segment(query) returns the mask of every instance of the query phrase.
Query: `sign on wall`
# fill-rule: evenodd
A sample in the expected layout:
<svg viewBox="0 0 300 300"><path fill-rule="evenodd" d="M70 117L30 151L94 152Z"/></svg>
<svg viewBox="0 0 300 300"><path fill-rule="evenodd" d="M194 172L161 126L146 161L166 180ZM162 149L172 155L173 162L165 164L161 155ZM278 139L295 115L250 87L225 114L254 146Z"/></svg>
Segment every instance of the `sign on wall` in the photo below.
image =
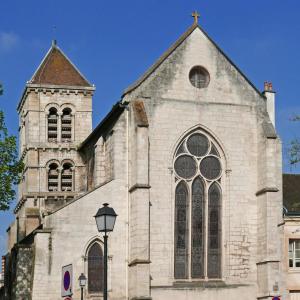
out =
<svg viewBox="0 0 300 300"><path fill-rule="evenodd" d="M72 294L72 287L73 277L72 264L61 267L63 268L62 269L62 280L61 291L61 295L62 297L71 296ZM67 299L69 298L64 298ZM69 299L71 299L70 297Z"/></svg>

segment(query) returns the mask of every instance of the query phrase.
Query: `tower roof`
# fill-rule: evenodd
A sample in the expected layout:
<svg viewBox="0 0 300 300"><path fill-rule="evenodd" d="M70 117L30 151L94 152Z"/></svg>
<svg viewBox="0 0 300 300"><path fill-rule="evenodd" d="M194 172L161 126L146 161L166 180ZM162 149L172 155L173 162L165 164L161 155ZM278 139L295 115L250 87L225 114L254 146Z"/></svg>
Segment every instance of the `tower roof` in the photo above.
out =
<svg viewBox="0 0 300 300"><path fill-rule="evenodd" d="M34 84L62 85L67 86L81 86L88 87L92 86L63 52L54 42L44 58L32 77L29 83Z"/></svg>

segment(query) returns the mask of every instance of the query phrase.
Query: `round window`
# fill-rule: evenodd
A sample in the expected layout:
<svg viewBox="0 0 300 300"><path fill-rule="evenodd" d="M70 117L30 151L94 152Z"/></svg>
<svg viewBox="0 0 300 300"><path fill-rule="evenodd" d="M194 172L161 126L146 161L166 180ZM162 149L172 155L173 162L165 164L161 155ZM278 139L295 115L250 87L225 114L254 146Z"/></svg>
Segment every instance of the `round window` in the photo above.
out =
<svg viewBox="0 0 300 300"><path fill-rule="evenodd" d="M218 178L220 176L221 172L221 164L218 158L213 156L207 156L201 161L200 166L200 171L203 176L207 179L210 180L214 180Z"/></svg>
<svg viewBox="0 0 300 300"><path fill-rule="evenodd" d="M200 66L196 66L192 68L189 74L189 78L192 85L197 88L205 88L208 86L210 79L210 77L208 71L204 68Z"/></svg>
<svg viewBox="0 0 300 300"><path fill-rule="evenodd" d="M206 136L203 135L199 133L195 133L189 137L186 144L188 149L191 154L196 156L199 157L204 155L207 153L209 146L209 142Z"/></svg>
<svg viewBox="0 0 300 300"><path fill-rule="evenodd" d="M178 176L183 177L181 178L187 179L191 178L195 175L197 171L197 167L196 162L191 156L187 155L182 155L177 158L174 165L175 170Z"/></svg>

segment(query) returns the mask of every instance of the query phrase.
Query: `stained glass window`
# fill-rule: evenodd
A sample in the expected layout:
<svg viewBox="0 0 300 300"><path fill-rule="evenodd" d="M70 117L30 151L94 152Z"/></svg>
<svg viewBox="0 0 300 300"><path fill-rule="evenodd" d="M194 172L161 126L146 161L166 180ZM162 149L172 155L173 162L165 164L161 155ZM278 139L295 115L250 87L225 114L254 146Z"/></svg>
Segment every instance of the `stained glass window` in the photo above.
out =
<svg viewBox="0 0 300 300"><path fill-rule="evenodd" d="M197 88L204 88L208 86L210 78L208 71L204 68L200 66L196 66L192 68L189 74L189 78L192 85Z"/></svg>
<svg viewBox="0 0 300 300"><path fill-rule="evenodd" d="M192 246L191 257L191 274L192 278L204 278L204 242L205 238L204 227L204 220L205 216L204 214L205 210L204 205L204 188L202 180L198 176L194 181L192 185L192 243L191 248Z"/></svg>
<svg viewBox="0 0 300 300"><path fill-rule="evenodd" d="M175 278L181 279L187 278L188 274L188 239L189 241L188 235L189 231L188 226L188 217L189 209L188 196L188 192L185 183L181 182L177 185L175 199Z"/></svg>
<svg viewBox="0 0 300 300"><path fill-rule="evenodd" d="M182 155L177 158L174 165L176 173L181 177L185 179L191 178L191 177L195 176L195 175L197 171L197 166L196 162L193 157L192 157L188 155Z"/></svg>
<svg viewBox="0 0 300 300"><path fill-rule="evenodd" d="M219 159L213 156L208 156L203 159L200 164L200 169L201 173L206 179L211 180L217 179L220 175L221 169L221 165Z"/></svg>
<svg viewBox="0 0 300 300"><path fill-rule="evenodd" d="M191 134L184 139L177 148L176 154L174 159L175 181L177 184L175 192L175 242L174 249L175 253L174 270L174 275L176 279L217 279L221 278L221 255L222 251L221 242L221 190L220 186L221 182L222 167L220 155L215 143L204 133L196 131Z"/></svg>
<svg viewBox="0 0 300 300"><path fill-rule="evenodd" d="M90 248L88 252L88 291L91 293L99 293L103 291L103 255L102 250L100 246L96 241Z"/></svg>
<svg viewBox="0 0 300 300"><path fill-rule="evenodd" d="M207 153L209 146L209 142L206 136L205 136L201 134L197 133L192 135L187 139L187 147L190 153L193 155L197 156L197 157L205 155Z"/></svg>
<svg viewBox="0 0 300 300"><path fill-rule="evenodd" d="M220 208L221 194L220 189L217 183L213 183L209 189L208 196L208 267L207 274L209 278L219 278L221 275L221 222L220 218L221 214L221 206Z"/></svg>

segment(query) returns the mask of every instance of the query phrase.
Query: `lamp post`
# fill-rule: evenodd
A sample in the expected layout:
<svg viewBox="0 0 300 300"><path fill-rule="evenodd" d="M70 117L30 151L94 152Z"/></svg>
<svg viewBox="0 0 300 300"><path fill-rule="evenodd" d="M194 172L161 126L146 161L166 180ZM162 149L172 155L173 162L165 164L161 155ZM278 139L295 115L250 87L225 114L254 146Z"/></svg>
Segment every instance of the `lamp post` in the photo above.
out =
<svg viewBox="0 0 300 300"><path fill-rule="evenodd" d="M96 221L97 227L99 232L104 232L104 279L103 296L103 300L107 300L107 241L108 237L107 233L113 231L113 230L117 215L114 210L114 209L108 206L109 205L108 203L104 203L102 208L100 208L95 216L94 216Z"/></svg>
<svg viewBox="0 0 300 300"><path fill-rule="evenodd" d="M79 285L81 288L81 300L83 300L83 289L86 285L86 281L87 281L86 277L82 272L78 279L79 283Z"/></svg>

